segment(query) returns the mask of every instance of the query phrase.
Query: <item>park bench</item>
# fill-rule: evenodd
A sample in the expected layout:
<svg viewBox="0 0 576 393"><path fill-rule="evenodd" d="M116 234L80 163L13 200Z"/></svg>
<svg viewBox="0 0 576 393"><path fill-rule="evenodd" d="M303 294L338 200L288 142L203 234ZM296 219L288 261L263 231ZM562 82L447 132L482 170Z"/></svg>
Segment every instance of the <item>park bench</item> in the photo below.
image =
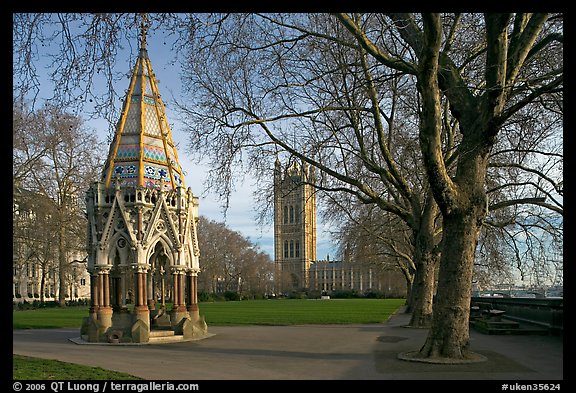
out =
<svg viewBox="0 0 576 393"><path fill-rule="evenodd" d="M470 319L477 319L483 317L493 321L500 321L502 316L505 314L505 310L494 309L492 304L487 302L476 302L471 305L471 312Z"/></svg>

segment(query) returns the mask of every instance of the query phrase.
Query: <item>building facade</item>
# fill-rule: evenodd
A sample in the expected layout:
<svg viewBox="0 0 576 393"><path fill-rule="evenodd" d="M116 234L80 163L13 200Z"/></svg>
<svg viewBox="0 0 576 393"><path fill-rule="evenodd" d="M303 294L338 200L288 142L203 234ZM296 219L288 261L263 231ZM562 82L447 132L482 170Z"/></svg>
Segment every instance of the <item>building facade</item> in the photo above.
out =
<svg viewBox="0 0 576 393"><path fill-rule="evenodd" d="M308 273L310 285L310 289L324 293L328 293L336 291L352 291L359 294L378 293L384 294L387 297L403 297L406 293L406 282L400 271L394 270L383 270L381 266L377 266L359 261L351 261L346 259L342 261L334 261L326 260L316 261L311 265Z"/></svg>
<svg viewBox="0 0 576 393"><path fill-rule="evenodd" d="M51 212L53 204L48 196L26 190L19 187L14 187L13 192L13 302L17 303L39 301L55 301L59 300L60 280L60 269L56 239ZM66 281L64 298L69 301L85 300L90 298L90 288L86 262L86 251L82 249L68 250L65 258L68 262L63 276Z"/></svg>
<svg viewBox="0 0 576 393"><path fill-rule="evenodd" d="M276 287L276 292L281 293L308 288L310 284L308 272L312 263L316 258L316 200L314 186L314 175L313 168L309 168L305 163L301 165L294 161L290 165L283 169L279 160L275 162L274 181L274 234L275 246L274 251Z"/></svg>
<svg viewBox="0 0 576 393"><path fill-rule="evenodd" d="M280 295L296 291L316 291L327 292L348 290L364 294L370 292L379 292L389 296L406 296L406 282L400 271L384 270L382 266L367 263L351 258L349 253L345 253L342 261L318 260L316 253L316 198L314 184L314 170L305 163L292 162L283 168L279 160L276 160L274 175L274 232L275 292Z"/></svg>

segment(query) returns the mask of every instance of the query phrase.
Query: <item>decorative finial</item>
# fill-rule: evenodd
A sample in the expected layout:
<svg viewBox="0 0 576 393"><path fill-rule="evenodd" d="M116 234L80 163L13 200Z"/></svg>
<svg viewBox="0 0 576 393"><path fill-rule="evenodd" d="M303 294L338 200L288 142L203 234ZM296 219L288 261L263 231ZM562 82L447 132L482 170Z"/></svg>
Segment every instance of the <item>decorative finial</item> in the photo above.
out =
<svg viewBox="0 0 576 393"><path fill-rule="evenodd" d="M140 13L141 20L140 29L141 27L140 38L140 43L141 49L146 49L147 37L147 32L150 25L148 18L148 14L146 13L142 13L141 15Z"/></svg>

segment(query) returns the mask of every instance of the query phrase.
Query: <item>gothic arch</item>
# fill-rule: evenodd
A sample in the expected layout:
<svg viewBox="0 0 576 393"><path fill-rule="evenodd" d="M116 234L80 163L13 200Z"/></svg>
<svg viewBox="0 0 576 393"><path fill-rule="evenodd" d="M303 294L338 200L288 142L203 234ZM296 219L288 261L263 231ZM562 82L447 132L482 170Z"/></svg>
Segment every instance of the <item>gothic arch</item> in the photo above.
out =
<svg viewBox="0 0 576 393"><path fill-rule="evenodd" d="M134 257L130 246L130 242L125 233L118 232L113 235L108 244L108 251L107 258L108 264L113 265L116 267L121 266L129 266Z"/></svg>
<svg viewBox="0 0 576 393"><path fill-rule="evenodd" d="M173 250L173 245L170 239L167 235L163 234L159 234L154 237L150 243L152 245L148 249L146 257L146 263L152 266L152 258L156 251L157 253L157 245L160 243L167 257L168 266L172 266L177 264L175 258Z"/></svg>
<svg viewBox="0 0 576 393"><path fill-rule="evenodd" d="M297 274L293 273L290 274L290 275L292 287L294 288L298 288L301 286L300 283L300 278Z"/></svg>

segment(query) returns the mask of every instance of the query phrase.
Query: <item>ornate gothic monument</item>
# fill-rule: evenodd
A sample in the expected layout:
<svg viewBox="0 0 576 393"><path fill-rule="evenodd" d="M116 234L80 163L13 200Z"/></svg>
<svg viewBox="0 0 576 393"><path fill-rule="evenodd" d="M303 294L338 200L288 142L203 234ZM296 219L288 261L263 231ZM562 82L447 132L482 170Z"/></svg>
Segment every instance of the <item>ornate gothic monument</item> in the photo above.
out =
<svg viewBox="0 0 576 393"><path fill-rule="evenodd" d="M142 343L151 342L158 337L172 336L184 340L207 335L207 326L199 313L196 288L199 269L199 251L197 237L198 199L185 184L166 114L146 47L146 26L143 22L139 55L135 64L121 114L100 181L94 182L86 194L88 221L88 268L91 278L91 305L88 317L84 319L81 331L82 339L91 342L113 342ZM166 301L173 303L172 312L167 312Z"/></svg>
<svg viewBox="0 0 576 393"><path fill-rule="evenodd" d="M280 293L309 287L309 271L312 261L316 261L316 199L313 185L314 181L314 171L305 162L301 165L295 162L283 170L278 159L275 164L274 181L274 231L275 241L276 291Z"/></svg>

